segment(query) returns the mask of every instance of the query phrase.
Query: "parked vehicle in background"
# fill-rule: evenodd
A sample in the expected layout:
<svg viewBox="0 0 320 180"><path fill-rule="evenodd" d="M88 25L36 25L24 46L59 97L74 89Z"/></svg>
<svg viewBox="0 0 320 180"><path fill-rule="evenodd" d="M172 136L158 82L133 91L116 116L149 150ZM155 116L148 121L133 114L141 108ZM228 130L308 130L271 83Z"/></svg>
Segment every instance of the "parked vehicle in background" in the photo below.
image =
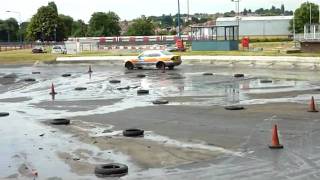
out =
<svg viewBox="0 0 320 180"><path fill-rule="evenodd" d="M167 48L165 50L169 52L175 52L179 50L176 46L170 45L171 46L167 46Z"/></svg>
<svg viewBox="0 0 320 180"><path fill-rule="evenodd" d="M180 65L182 63L181 58L181 56L172 54L172 53L167 51L161 50L150 50L144 52L140 54L137 58L129 60L125 62L125 67L128 69L132 69L136 68L140 69L144 66L154 66L158 69L164 68L167 67L171 70L176 66Z"/></svg>
<svg viewBox="0 0 320 180"><path fill-rule="evenodd" d="M46 53L46 51L44 47L42 46L37 46L32 49L32 53Z"/></svg>
<svg viewBox="0 0 320 180"><path fill-rule="evenodd" d="M54 47L53 45L52 52L52 53L57 54L66 54L67 52L67 50L65 46L61 45L55 45Z"/></svg>

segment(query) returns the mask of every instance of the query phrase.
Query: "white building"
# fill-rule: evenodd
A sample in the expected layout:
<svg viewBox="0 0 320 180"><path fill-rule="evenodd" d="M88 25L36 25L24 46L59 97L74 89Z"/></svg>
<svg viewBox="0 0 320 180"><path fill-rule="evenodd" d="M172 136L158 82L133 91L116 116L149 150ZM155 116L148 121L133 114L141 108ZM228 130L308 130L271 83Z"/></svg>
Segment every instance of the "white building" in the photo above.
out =
<svg viewBox="0 0 320 180"><path fill-rule="evenodd" d="M272 36L277 37L287 37L292 34L289 30L290 20L292 20L294 16L249 16L247 17L239 17L240 34L241 38L242 36L257 37L262 37L266 36L268 37ZM221 17L216 20L216 25L221 26L233 25L237 25L238 24L237 19L236 17Z"/></svg>

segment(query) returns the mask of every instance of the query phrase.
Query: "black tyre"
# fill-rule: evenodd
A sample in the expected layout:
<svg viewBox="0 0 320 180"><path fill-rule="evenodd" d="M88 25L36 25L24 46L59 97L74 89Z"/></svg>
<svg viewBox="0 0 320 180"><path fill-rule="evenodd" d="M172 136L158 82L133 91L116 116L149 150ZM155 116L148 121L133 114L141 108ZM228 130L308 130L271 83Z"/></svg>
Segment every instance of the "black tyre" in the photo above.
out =
<svg viewBox="0 0 320 180"><path fill-rule="evenodd" d="M35 82L36 80L32 78L28 78L23 80L26 82Z"/></svg>
<svg viewBox="0 0 320 180"><path fill-rule="evenodd" d="M142 67L137 67L137 69L142 70L144 68Z"/></svg>
<svg viewBox="0 0 320 180"><path fill-rule="evenodd" d="M207 72L202 74L205 76L212 76L214 74L212 73Z"/></svg>
<svg viewBox="0 0 320 180"><path fill-rule="evenodd" d="M125 86L127 87L120 87L116 89L118 90L129 90L130 88L130 86Z"/></svg>
<svg viewBox="0 0 320 180"><path fill-rule="evenodd" d="M137 77L139 78L143 78L147 76L144 74L138 74Z"/></svg>
<svg viewBox="0 0 320 180"><path fill-rule="evenodd" d="M138 95L143 94L149 94L149 90L139 89L141 90L137 90L137 94L140 94Z"/></svg>
<svg viewBox="0 0 320 180"><path fill-rule="evenodd" d="M123 131L123 136L130 137L136 137L143 136L144 134L144 130L138 129L128 129Z"/></svg>
<svg viewBox="0 0 320 180"><path fill-rule="evenodd" d="M165 63L163 62L158 62L156 65L157 70L158 69L162 69L165 68Z"/></svg>
<svg viewBox="0 0 320 180"><path fill-rule="evenodd" d="M97 165L95 168L95 174L99 177L111 177L115 176L118 177L125 175L128 173L128 166L124 165L125 164L113 163L109 163L111 164L107 164Z"/></svg>
<svg viewBox="0 0 320 180"><path fill-rule="evenodd" d="M17 75L15 74L8 74L10 75L6 75L2 77L5 78L12 79L17 78Z"/></svg>
<svg viewBox="0 0 320 180"><path fill-rule="evenodd" d="M9 113L5 112L0 112L0 117L10 116L9 115Z"/></svg>
<svg viewBox="0 0 320 180"><path fill-rule="evenodd" d="M183 76L172 76L165 79L173 79L171 80L180 79L185 79L185 77Z"/></svg>
<svg viewBox="0 0 320 180"><path fill-rule="evenodd" d="M270 80L260 80L260 83L272 83L274 81Z"/></svg>
<svg viewBox="0 0 320 180"><path fill-rule="evenodd" d="M41 74L41 72L32 72L32 74Z"/></svg>
<svg viewBox="0 0 320 180"><path fill-rule="evenodd" d="M134 69L134 66L132 62L126 62L125 65L125 69L126 67L129 71L130 70Z"/></svg>
<svg viewBox="0 0 320 180"><path fill-rule="evenodd" d="M110 80L109 83L116 84L117 83L121 83L121 81L119 80Z"/></svg>
<svg viewBox="0 0 320 180"><path fill-rule="evenodd" d="M227 110L244 110L245 108L241 106L228 106L224 108Z"/></svg>
<svg viewBox="0 0 320 180"><path fill-rule="evenodd" d="M60 119L54 119L50 121L51 124L56 125L66 125L70 124L70 120L68 119L58 118Z"/></svg>
<svg viewBox="0 0 320 180"><path fill-rule="evenodd" d="M170 70L174 70L174 66L168 66L169 71Z"/></svg>
<svg viewBox="0 0 320 180"><path fill-rule="evenodd" d="M153 104L161 105L162 104L167 104L170 102L167 100L157 100L153 101Z"/></svg>
<svg viewBox="0 0 320 180"><path fill-rule="evenodd" d="M84 87L83 87L76 87L75 90L78 91L83 91L88 89Z"/></svg>
<svg viewBox="0 0 320 180"><path fill-rule="evenodd" d="M70 77L72 75L70 74L63 74L62 77Z"/></svg>
<svg viewBox="0 0 320 180"><path fill-rule="evenodd" d="M244 74L234 74L235 79L236 78L240 78L244 77Z"/></svg>

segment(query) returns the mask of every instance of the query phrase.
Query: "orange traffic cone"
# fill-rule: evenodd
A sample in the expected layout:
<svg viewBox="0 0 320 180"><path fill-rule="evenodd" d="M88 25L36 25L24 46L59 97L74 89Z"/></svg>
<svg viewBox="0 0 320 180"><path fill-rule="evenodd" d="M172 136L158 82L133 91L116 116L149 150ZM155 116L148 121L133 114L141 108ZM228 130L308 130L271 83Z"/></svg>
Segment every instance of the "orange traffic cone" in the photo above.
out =
<svg viewBox="0 0 320 180"><path fill-rule="evenodd" d="M90 64L89 67L88 73L92 73L93 72Z"/></svg>
<svg viewBox="0 0 320 180"><path fill-rule="evenodd" d="M282 146L279 142L278 134L277 125L274 125L272 132L272 144L270 145L269 146L270 149L281 149L283 148L283 144Z"/></svg>
<svg viewBox="0 0 320 180"><path fill-rule="evenodd" d="M56 95L57 93L55 91L54 84L52 82L51 91L49 94L52 95Z"/></svg>
<svg viewBox="0 0 320 180"><path fill-rule="evenodd" d="M309 106L309 108L308 112L318 112L318 110L316 108L314 97L312 96Z"/></svg>

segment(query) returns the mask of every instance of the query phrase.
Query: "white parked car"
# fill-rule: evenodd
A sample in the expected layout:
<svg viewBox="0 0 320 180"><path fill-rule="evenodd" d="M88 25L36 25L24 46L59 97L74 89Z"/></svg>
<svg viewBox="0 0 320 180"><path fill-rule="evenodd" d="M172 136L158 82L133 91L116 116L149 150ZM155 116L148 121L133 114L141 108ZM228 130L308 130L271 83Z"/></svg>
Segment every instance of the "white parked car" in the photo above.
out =
<svg viewBox="0 0 320 180"><path fill-rule="evenodd" d="M55 45L54 47L53 45L52 52L52 53L57 54L66 54L67 52L66 47L61 45Z"/></svg>

